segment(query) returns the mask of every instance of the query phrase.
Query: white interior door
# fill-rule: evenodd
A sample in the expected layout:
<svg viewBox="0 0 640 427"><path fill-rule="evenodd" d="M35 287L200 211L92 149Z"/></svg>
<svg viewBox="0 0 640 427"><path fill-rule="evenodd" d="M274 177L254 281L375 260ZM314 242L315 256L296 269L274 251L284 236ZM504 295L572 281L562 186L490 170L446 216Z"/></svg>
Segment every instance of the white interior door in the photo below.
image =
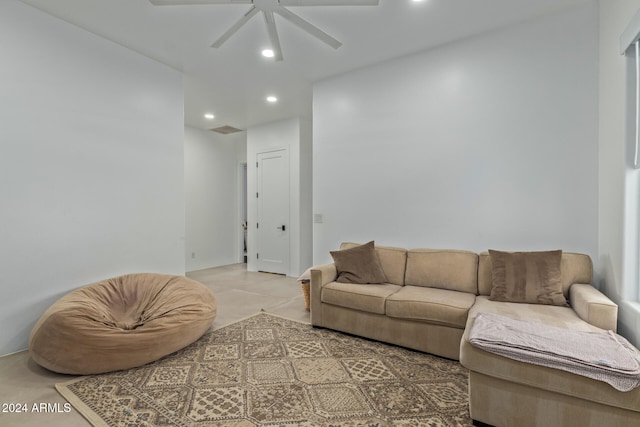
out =
<svg viewBox="0 0 640 427"><path fill-rule="evenodd" d="M261 153L257 153L257 211L258 225L257 223L258 249L257 258L258 270L272 273L289 274L290 247L289 240L290 191L288 150L284 149L275 151Z"/></svg>

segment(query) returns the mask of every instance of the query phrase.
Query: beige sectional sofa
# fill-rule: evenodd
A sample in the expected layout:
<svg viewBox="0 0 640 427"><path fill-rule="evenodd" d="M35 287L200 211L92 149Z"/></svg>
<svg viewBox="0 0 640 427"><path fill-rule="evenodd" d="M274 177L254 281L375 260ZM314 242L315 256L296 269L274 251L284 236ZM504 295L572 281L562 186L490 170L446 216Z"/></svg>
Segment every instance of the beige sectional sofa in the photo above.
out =
<svg viewBox="0 0 640 427"><path fill-rule="evenodd" d="M570 307L493 301L489 299L492 287L492 266L489 254L455 250L411 249L377 246L375 250L387 279L387 283L377 284L340 283L335 280L339 274L334 263L311 268L311 321L314 326L328 328L406 347L457 360L470 370L469 387L471 416L478 425L486 424L498 427L527 426L593 426L640 426L640 387L627 392L619 392L606 383L563 371L517 361L485 351L471 345L468 338L470 328L479 313L495 313L518 319L529 320L578 331L616 330L617 306L592 286L592 260L585 254L561 253L561 279L564 296L570 300ZM354 243L342 243L341 250L359 246Z"/></svg>

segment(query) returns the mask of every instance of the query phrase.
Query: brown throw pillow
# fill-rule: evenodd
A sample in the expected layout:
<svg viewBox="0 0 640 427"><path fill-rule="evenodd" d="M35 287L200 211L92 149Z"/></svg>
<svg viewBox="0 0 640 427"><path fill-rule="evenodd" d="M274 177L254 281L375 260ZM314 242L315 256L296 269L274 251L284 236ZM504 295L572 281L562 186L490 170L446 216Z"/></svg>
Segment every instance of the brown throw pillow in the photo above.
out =
<svg viewBox="0 0 640 427"><path fill-rule="evenodd" d="M562 287L560 279L561 275L561 263L562 251L558 250L542 252L504 252L489 250L492 267L492 277L493 285L489 299L495 301L568 306Z"/></svg>
<svg viewBox="0 0 640 427"><path fill-rule="evenodd" d="M330 253L334 261L338 275L336 281L343 283L376 284L388 282L375 249L374 240L365 244L351 248L337 251L331 251Z"/></svg>

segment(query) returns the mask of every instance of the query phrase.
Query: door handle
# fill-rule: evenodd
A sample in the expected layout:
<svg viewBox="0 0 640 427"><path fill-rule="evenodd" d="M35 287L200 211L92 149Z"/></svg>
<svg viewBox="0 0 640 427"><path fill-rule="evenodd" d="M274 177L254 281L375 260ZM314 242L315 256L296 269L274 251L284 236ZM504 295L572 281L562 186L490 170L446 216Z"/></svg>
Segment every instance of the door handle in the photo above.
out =
<svg viewBox="0 0 640 427"><path fill-rule="evenodd" d="M283 231L287 230L286 229L286 226L284 225L281 226L276 228Z"/></svg>

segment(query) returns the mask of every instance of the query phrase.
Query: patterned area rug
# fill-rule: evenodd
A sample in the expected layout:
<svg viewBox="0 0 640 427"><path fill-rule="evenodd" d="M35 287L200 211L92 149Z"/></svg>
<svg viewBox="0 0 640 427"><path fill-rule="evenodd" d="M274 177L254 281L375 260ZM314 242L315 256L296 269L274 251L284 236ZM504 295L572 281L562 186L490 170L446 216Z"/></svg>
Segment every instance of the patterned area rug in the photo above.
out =
<svg viewBox="0 0 640 427"><path fill-rule="evenodd" d="M471 426L468 410L467 371L457 362L324 329L315 329L309 325L264 313L208 333L191 346L151 364L129 370L81 378L56 386L59 392L95 426L205 426L210 427L293 426L356 427L408 426L443 427Z"/></svg>

